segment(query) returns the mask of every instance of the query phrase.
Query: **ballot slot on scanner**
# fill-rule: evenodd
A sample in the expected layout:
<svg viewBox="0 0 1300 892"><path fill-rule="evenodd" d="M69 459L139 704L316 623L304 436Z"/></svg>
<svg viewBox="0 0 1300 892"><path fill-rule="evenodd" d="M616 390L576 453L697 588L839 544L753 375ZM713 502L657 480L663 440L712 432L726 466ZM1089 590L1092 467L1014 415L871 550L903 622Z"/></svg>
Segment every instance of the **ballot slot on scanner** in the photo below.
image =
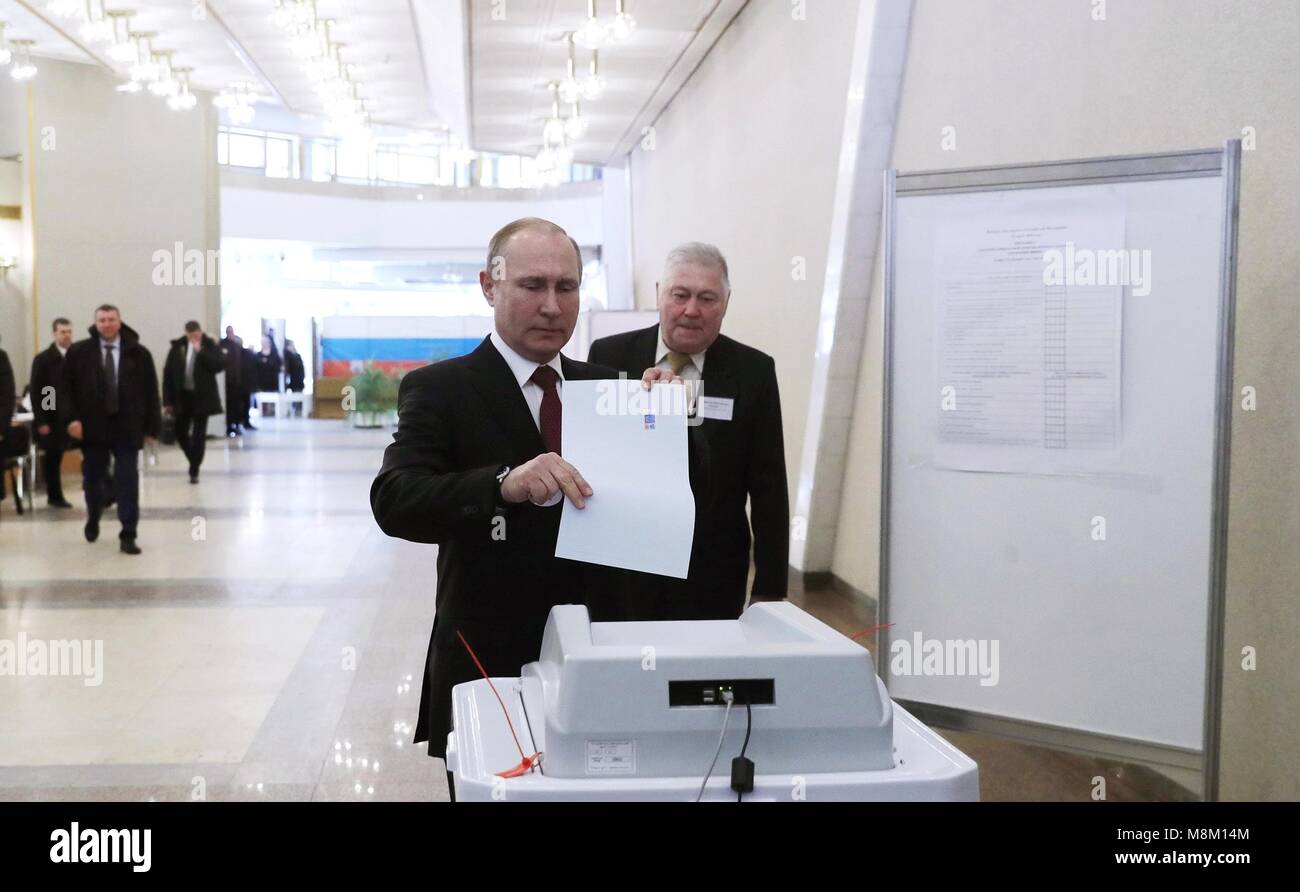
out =
<svg viewBox="0 0 1300 892"><path fill-rule="evenodd" d="M718 762L702 798L735 801L730 781L730 763L743 749L755 766L754 790L744 798L776 800L978 800L977 765L892 702L865 649L788 602L757 603L735 621L592 623L583 605L560 605L551 610L538 661L522 668L521 677L492 679L511 720L485 679L456 686L453 693L453 728L448 741L448 768L455 778L457 800L695 800L716 753ZM542 753L539 768L516 777L499 776L520 763L521 751Z"/></svg>

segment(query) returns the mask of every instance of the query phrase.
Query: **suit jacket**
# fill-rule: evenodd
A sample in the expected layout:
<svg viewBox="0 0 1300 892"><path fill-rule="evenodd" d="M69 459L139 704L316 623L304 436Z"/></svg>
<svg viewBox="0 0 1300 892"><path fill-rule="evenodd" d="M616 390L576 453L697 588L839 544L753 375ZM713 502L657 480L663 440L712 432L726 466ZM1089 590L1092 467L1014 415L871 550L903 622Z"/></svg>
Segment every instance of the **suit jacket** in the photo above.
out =
<svg viewBox="0 0 1300 892"><path fill-rule="evenodd" d="M399 389L399 426L371 490L372 513L385 534L411 541L438 545L436 612L427 658L415 742L428 741L428 755L442 757L451 723L451 687L482 677L455 633L460 629L491 676L516 676L524 664L537 660L546 619L553 605L584 602L584 593L615 571L554 557L562 506L499 506L497 476L502 466L519 467L544 452L543 442L520 387L502 355L487 338L470 354L424 367L406 374ZM566 380L616 378L614 372L561 357Z"/></svg>
<svg viewBox="0 0 1300 892"><path fill-rule="evenodd" d="M10 427L17 403L16 383L11 363L7 354L4 350L0 349L0 436Z"/></svg>
<svg viewBox="0 0 1300 892"><path fill-rule="evenodd" d="M789 511L782 424L777 379L773 358L721 334L707 350L702 378L704 396L734 399L732 420L702 419L699 428L708 455L709 473L704 493L697 492L696 526L688 578L684 583L663 577L637 576L626 619L652 620L737 618L744 608L752 542L755 576L752 593L756 599L784 599L788 589ZM596 340L591 346L589 360L637 377L656 362L658 325ZM745 516L748 498L751 517Z"/></svg>
<svg viewBox="0 0 1300 892"><path fill-rule="evenodd" d="M30 382L31 401L34 418L33 431L44 425L50 426L50 434L44 437L37 436L38 441L47 449L66 449L68 442L65 426L58 417L58 389L61 379L64 356L53 342L47 349L36 355L32 363ZM46 388L54 388L55 400L52 409L46 409Z"/></svg>
<svg viewBox="0 0 1300 892"><path fill-rule="evenodd" d="M284 357L284 364L286 379L286 389L293 392L301 392L305 386L305 365L301 354L286 350Z"/></svg>
<svg viewBox="0 0 1300 892"><path fill-rule="evenodd" d="M239 379L243 390L249 393L253 393L260 390L258 378L259 358L260 354L248 347L244 347L241 352L239 361L240 367Z"/></svg>
<svg viewBox="0 0 1300 892"><path fill-rule="evenodd" d="M65 358L59 390L59 411L64 427L75 420L83 423L83 443L108 445L108 419L105 402L105 385L100 338L95 327L91 325L89 338L72 344ZM161 416L157 371L150 351L140 343L138 333L123 323L119 336L121 347L117 373L120 434L135 448L141 448L145 436L158 437L161 429Z"/></svg>
<svg viewBox="0 0 1300 892"><path fill-rule="evenodd" d="M200 349L195 358L194 377L195 415L210 416L224 413L215 377L224 370L224 358L215 340L205 334L202 339ZM181 396L184 392L185 372L188 348L188 336L183 336L172 341L164 366L163 377L163 404L179 409Z"/></svg>
<svg viewBox="0 0 1300 892"><path fill-rule="evenodd" d="M256 371L255 376L257 392L277 392L281 391L280 376L282 362L278 353L273 350L271 354L255 353Z"/></svg>
<svg viewBox="0 0 1300 892"><path fill-rule="evenodd" d="M231 338L224 338L219 343L224 362L226 373L226 389L229 394L242 386L243 352L242 342Z"/></svg>

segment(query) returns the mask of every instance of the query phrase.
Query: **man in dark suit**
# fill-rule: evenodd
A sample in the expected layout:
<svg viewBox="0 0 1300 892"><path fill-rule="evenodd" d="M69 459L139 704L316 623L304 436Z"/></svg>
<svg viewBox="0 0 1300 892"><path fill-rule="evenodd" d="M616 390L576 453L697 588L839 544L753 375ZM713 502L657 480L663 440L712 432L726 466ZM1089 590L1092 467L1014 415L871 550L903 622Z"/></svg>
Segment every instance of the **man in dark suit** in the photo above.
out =
<svg viewBox="0 0 1300 892"><path fill-rule="evenodd" d="M451 720L451 687L481 676L457 634L462 632L490 675L518 675L521 666L537 659L546 618L555 604L578 602L605 577L605 569L554 557L563 498L581 510L593 493L579 471L560 456L561 401L564 381L614 378L614 371L571 360L559 353L576 326L582 268L580 249L564 230L549 221L528 218L506 226L493 238L480 284L495 317L495 331L469 355L432 364L405 375L400 388L398 429L371 490L372 512L385 534L417 542L438 544L436 614L428 653L415 742L428 741L429 756L443 757Z"/></svg>
<svg viewBox="0 0 1300 892"><path fill-rule="evenodd" d="M224 369L223 357L215 340L204 333L199 323L192 320L185 324L185 335L173 341L164 365L163 380L163 406L165 413L174 414L177 441L188 461L191 484L197 484L205 451L208 417L223 413L216 377Z"/></svg>
<svg viewBox="0 0 1300 892"><path fill-rule="evenodd" d="M64 359L72 343L72 326L68 319L59 317L53 321L53 342L33 359L30 381L31 400L37 441L43 451L43 472L45 477L49 506L59 508L73 508L64 496L61 479L61 469L63 456L69 445L64 425L59 422L57 403L57 391L62 374Z"/></svg>
<svg viewBox="0 0 1300 892"><path fill-rule="evenodd" d="M258 389L259 352L247 347L242 347L240 354L240 374L242 381L242 400L240 408L241 412L239 424L245 431L258 429L251 421L252 399L253 395Z"/></svg>
<svg viewBox="0 0 1300 892"><path fill-rule="evenodd" d="M225 330L226 337L220 341L226 375L225 380L225 407L228 438L241 434L240 427L246 419L247 414L244 404L247 398L242 374L243 364L243 343L232 326L228 325Z"/></svg>
<svg viewBox="0 0 1300 892"><path fill-rule="evenodd" d="M0 348L0 453L4 448L3 444L6 436L11 436L9 432L17 404L17 395L16 382L8 355L4 350ZM0 485L0 497L3 497L3 489Z"/></svg>
<svg viewBox="0 0 1300 892"><path fill-rule="evenodd" d="M293 341L287 339L285 342L284 359L285 384L287 392L302 393L305 388L305 364Z"/></svg>
<svg viewBox="0 0 1300 892"><path fill-rule="evenodd" d="M110 455L114 458L114 488L121 525L120 548L125 553L135 555L142 553L136 542L139 515L138 496L138 457L143 444L156 441L162 425L156 367L150 351L141 344L135 331L122 323L118 308L106 304L96 308L94 325L89 329L90 337L71 346L64 361L62 383L59 389L59 412L71 439L80 441L83 455L83 487L89 516L84 530L87 541L96 542L105 499L103 481Z"/></svg>
<svg viewBox="0 0 1300 892"><path fill-rule="evenodd" d="M639 574L633 578L624 618L629 620L735 619L743 612L751 554L751 519L746 516L747 498L752 519L754 581L751 596L756 600L782 599L788 594L789 509L782 422L774 361L771 357L719 333L731 293L726 258L714 246L691 242L670 252L662 280L657 286L660 324L596 340L591 347L588 360L635 376L648 366L671 370L701 390L695 397L695 423L698 423L709 453L709 474L703 497L697 495L696 526L687 581Z"/></svg>

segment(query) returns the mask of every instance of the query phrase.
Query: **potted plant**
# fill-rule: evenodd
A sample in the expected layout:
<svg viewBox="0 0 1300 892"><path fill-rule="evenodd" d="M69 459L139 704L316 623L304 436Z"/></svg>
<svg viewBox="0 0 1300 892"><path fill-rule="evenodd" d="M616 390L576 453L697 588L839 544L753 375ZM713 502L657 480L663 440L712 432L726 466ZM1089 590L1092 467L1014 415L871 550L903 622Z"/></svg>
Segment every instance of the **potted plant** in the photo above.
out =
<svg viewBox="0 0 1300 892"><path fill-rule="evenodd" d="M372 364L367 364L360 373L351 379L348 385L352 390L352 402L351 413L354 426L360 428L376 428L384 426L397 410L400 376L388 374Z"/></svg>

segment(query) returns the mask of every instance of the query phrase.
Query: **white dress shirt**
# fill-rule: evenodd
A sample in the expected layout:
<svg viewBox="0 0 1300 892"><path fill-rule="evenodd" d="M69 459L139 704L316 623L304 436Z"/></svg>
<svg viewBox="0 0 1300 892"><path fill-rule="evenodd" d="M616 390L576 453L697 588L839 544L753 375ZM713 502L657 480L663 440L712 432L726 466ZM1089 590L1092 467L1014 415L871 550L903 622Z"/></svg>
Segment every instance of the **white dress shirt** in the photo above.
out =
<svg viewBox="0 0 1300 892"><path fill-rule="evenodd" d="M540 364L529 360L520 355L508 345L495 329L491 335L491 342L506 361L520 386L535 423L540 431L540 411L543 395L543 389L530 379ZM562 397L564 377L559 353L546 364L560 376L556 386L558 396Z"/></svg>

